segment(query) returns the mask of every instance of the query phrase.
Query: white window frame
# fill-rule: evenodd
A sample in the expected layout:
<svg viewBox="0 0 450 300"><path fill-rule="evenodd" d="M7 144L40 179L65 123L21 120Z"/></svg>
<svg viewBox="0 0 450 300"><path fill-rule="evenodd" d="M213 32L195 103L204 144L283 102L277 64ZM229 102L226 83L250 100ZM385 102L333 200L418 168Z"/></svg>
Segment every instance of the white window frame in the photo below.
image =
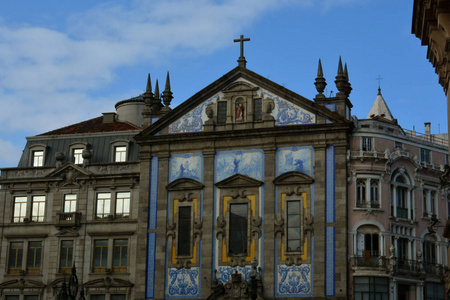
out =
<svg viewBox="0 0 450 300"><path fill-rule="evenodd" d="M131 218L132 200L133 194L131 190L110 190L106 191L100 191L96 192L95 197L95 202L94 213L93 218L97 220L104 220L117 218L118 219L122 219ZM103 213L103 217L97 217L98 207L98 199L99 194L110 194L109 202L110 200L109 207L109 212ZM127 214L120 213L116 210L121 206L117 204L119 199L128 199L128 210ZM123 193L128 193L130 197L124 197Z"/></svg>
<svg viewBox="0 0 450 300"><path fill-rule="evenodd" d="M69 145L69 161L75 164L81 165L82 163L83 165L84 160L82 156L83 149L84 150L86 150L88 146L88 143L77 142ZM81 161L77 161L75 160L75 156L74 154L75 150L81 150Z"/></svg>
<svg viewBox="0 0 450 300"><path fill-rule="evenodd" d="M117 139L119 140L115 140L110 143L110 149L111 153L110 157L111 157L110 161L113 162L120 163L127 162L129 161L129 157L130 147L131 141L123 139ZM121 160L117 160L116 153L116 148L118 147L126 147L125 156L121 156Z"/></svg>
<svg viewBox="0 0 450 300"><path fill-rule="evenodd" d="M27 195L19 195L12 197L11 214L12 214L11 219L11 223L25 223L32 222L41 223L46 222L47 216L47 195L38 193L37 194ZM23 220L14 221L15 217L15 213L16 201L17 198L25 198L28 200L25 203L26 208L25 209L26 213L25 216L19 217ZM37 197L44 197L43 206L43 215L35 215L35 210L34 199L37 199ZM38 212L41 207L41 205L38 205ZM37 220L33 219L37 216Z"/></svg>
<svg viewBox="0 0 450 300"><path fill-rule="evenodd" d="M34 144L30 146L29 147L29 161L28 165L31 167L43 167L45 164L46 150L47 146L43 144ZM42 157L38 164L35 164L35 160L34 162L36 152L42 152Z"/></svg>

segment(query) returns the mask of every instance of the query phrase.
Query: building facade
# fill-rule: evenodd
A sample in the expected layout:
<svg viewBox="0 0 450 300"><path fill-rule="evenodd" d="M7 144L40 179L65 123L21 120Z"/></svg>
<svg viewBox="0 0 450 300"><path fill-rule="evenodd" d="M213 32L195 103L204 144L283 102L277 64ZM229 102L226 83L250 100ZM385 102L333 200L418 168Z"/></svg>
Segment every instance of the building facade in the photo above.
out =
<svg viewBox="0 0 450 300"><path fill-rule="evenodd" d="M326 83L320 65L316 83L319 93L313 102L249 70L240 61L240 65L174 109L169 109L171 94L163 91L161 103L158 93L153 94L150 83L143 97L148 105L143 124L150 124L135 138L141 147L141 170L150 170L140 176L141 191L149 191L149 211L146 286L146 299L194 298L203 299L248 298L252 290L249 284L253 271L257 270L258 298L277 299L288 297L315 299L347 299L347 211L341 208L347 205L347 168L346 158L350 134L353 124L349 119L351 104L348 98L351 88L341 62L336 80L340 92L333 98L327 98L322 94Z"/></svg>
<svg viewBox="0 0 450 300"><path fill-rule="evenodd" d="M448 187L442 179L448 160L448 138L430 134L430 124L426 123L425 135L418 136L414 131L405 131L397 124L379 90L375 103L366 119L359 120L355 119L355 128L350 142L349 177L348 225L349 233L349 264L351 268L349 275L349 296L353 299L365 299L370 294L379 299L444 299L444 290L445 274L448 264L448 241L443 235L443 226L448 218L450 209L450 196Z"/></svg>
<svg viewBox="0 0 450 300"><path fill-rule="evenodd" d="M116 105L117 113L107 113L100 117L32 137L27 138L27 143L17 168L1 169L0 244L0 292L2 299L15 300L55 299L63 283L68 280L73 266L88 298L100 300L138 299L141 285L140 275L145 273L145 266L137 265L137 257L145 254L145 248L141 245L139 237L139 226L146 223L147 216L140 211L140 168L138 160L140 148L132 138L141 130L143 99L135 98L120 102Z"/></svg>

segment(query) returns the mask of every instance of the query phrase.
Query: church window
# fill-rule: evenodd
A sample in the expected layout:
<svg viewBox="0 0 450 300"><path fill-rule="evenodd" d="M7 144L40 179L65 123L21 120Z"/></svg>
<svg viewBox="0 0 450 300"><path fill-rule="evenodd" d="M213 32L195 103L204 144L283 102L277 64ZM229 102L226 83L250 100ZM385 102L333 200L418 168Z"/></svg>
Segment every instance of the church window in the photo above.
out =
<svg viewBox="0 0 450 300"><path fill-rule="evenodd" d="M362 137L361 140L361 147L362 151L372 151L373 149L373 138L371 137Z"/></svg>
<svg viewBox="0 0 450 300"><path fill-rule="evenodd" d="M13 222L24 222L25 218L26 218L27 206L27 197L20 196L22 197L14 197L14 207L13 218Z"/></svg>
<svg viewBox="0 0 450 300"><path fill-rule="evenodd" d="M301 203L298 199L294 201L287 201L287 252L301 252L301 209L300 207Z"/></svg>
<svg viewBox="0 0 450 300"><path fill-rule="evenodd" d="M177 250L177 256L191 256L191 229L192 225L191 223L192 217L191 206L179 206L178 219L178 227Z"/></svg>
<svg viewBox="0 0 450 300"><path fill-rule="evenodd" d="M93 269L94 273L105 272L107 268L108 252L108 240L95 240L94 243L94 259L93 263L94 267Z"/></svg>
<svg viewBox="0 0 450 300"><path fill-rule="evenodd" d="M28 243L28 247L27 268L27 273L34 274L39 274L41 271L42 249L42 242L38 241L31 241Z"/></svg>
<svg viewBox="0 0 450 300"><path fill-rule="evenodd" d="M34 150L36 151L32 151L32 166L35 167L39 167L43 166L44 155L44 151L42 150Z"/></svg>
<svg viewBox="0 0 450 300"><path fill-rule="evenodd" d="M247 250L248 218L248 203L235 203L230 205L229 230L229 254L232 255L247 254Z"/></svg>
<svg viewBox="0 0 450 300"><path fill-rule="evenodd" d="M19 273L22 269L23 254L24 250L23 246L23 242L11 242L10 245L8 263L8 273L11 274L19 274Z"/></svg>
<svg viewBox="0 0 450 300"><path fill-rule="evenodd" d="M431 163L431 151L428 149L421 148L420 151L420 158L421 162L430 163Z"/></svg>
<svg viewBox="0 0 450 300"><path fill-rule="evenodd" d="M217 104L217 124L225 124L227 119L227 102L225 101L219 101Z"/></svg>
<svg viewBox="0 0 450 300"><path fill-rule="evenodd" d="M114 162L126 162L127 152L127 147L125 146L115 146L114 149Z"/></svg>
<svg viewBox="0 0 450 300"><path fill-rule="evenodd" d="M64 211L65 213L76 212L76 208L77 196L76 194L68 194L64 195Z"/></svg>
<svg viewBox="0 0 450 300"><path fill-rule="evenodd" d="M71 240L63 240L62 242L61 240L60 253L60 272L63 273L70 273L73 263L73 241Z"/></svg>
<svg viewBox="0 0 450 300"><path fill-rule="evenodd" d="M261 121L262 119L262 99L254 99L253 102L253 120L256 121Z"/></svg>
<svg viewBox="0 0 450 300"><path fill-rule="evenodd" d="M33 196L32 199L32 209L31 220L35 222L44 222L45 214L45 196Z"/></svg>
<svg viewBox="0 0 450 300"><path fill-rule="evenodd" d="M113 264L113 272L118 272L123 273L127 271L128 253L128 240L126 239L115 239L114 242Z"/></svg>

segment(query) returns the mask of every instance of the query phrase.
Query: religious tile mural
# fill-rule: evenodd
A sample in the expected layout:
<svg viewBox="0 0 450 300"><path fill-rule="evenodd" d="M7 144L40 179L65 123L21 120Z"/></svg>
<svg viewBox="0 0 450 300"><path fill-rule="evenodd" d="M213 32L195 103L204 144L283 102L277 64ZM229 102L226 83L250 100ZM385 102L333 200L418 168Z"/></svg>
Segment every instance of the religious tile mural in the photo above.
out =
<svg viewBox="0 0 450 300"><path fill-rule="evenodd" d="M208 118L205 111L206 106L212 103L216 103L218 98L217 94L206 101L202 103L173 123L169 125L169 134L173 134L195 132L201 132L204 130L203 125Z"/></svg>
<svg viewBox="0 0 450 300"><path fill-rule="evenodd" d="M255 179L262 181L263 177L263 155L262 150L243 150L239 151L230 151L218 152L216 156L215 182L219 182L235 174L239 174L246 175Z"/></svg>
<svg viewBox="0 0 450 300"><path fill-rule="evenodd" d="M275 126L281 126L297 125L316 124L316 115L289 101L280 98L270 93L263 91L262 93L264 96L273 100L275 104L275 106L271 113L271 114L275 119Z"/></svg>
<svg viewBox="0 0 450 300"><path fill-rule="evenodd" d="M312 177L314 176L313 171L313 167L312 162L314 161L313 156L313 148L309 146L303 147L285 147L277 149L277 153L276 176L292 171L297 171L308 175Z"/></svg>
<svg viewBox="0 0 450 300"><path fill-rule="evenodd" d="M281 297L298 296L312 296L313 294L312 290L311 275L311 264L303 264L299 266L294 265L290 266L284 265L277 265L277 276L276 285L275 296Z"/></svg>
<svg viewBox="0 0 450 300"><path fill-rule="evenodd" d="M200 287L199 276L200 272L198 267L191 267L190 269L182 268L183 269L169 268L168 273L168 278L166 290L166 297L174 298L183 297L200 297Z"/></svg>
<svg viewBox="0 0 450 300"><path fill-rule="evenodd" d="M201 154L183 154L181 155L175 155L171 156L170 161L170 175L169 182L173 181L180 178L190 178L202 182L203 180L202 176L203 170L203 160Z"/></svg>

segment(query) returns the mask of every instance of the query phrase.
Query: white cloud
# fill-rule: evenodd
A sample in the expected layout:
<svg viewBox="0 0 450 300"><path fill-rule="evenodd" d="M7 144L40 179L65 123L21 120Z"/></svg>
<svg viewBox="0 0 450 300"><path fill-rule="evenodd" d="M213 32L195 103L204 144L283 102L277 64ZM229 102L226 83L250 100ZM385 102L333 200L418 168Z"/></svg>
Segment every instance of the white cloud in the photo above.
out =
<svg viewBox="0 0 450 300"><path fill-rule="evenodd" d="M26 25L12 27L0 22L0 117L0 134L16 130L27 130L33 133L40 133L86 119L87 112L92 112L92 102L95 101L96 110L103 108L107 111L111 110L111 100L100 99L90 96L90 91L99 91L115 79L115 72L118 67L131 66L140 63L158 63L161 59L187 52L202 55L210 53L224 47L246 27L272 10L288 5L316 5L317 1L305 0L238 0L220 1L198 0L136 0L121 6L108 1L80 14L75 14L69 19L66 31ZM15 147L9 142L0 140L2 150L10 150ZM338 0L343 4L352 0ZM12 155L9 159L17 159L17 155ZM321 0L325 3L331 3L330 0Z"/></svg>
<svg viewBox="0 0 450 300"><path fill-rule="evenodd" d="M2 167L10 167L17 166L19 160L23 150L16 146L11 142L0 139L0 162Z"/></svg>

